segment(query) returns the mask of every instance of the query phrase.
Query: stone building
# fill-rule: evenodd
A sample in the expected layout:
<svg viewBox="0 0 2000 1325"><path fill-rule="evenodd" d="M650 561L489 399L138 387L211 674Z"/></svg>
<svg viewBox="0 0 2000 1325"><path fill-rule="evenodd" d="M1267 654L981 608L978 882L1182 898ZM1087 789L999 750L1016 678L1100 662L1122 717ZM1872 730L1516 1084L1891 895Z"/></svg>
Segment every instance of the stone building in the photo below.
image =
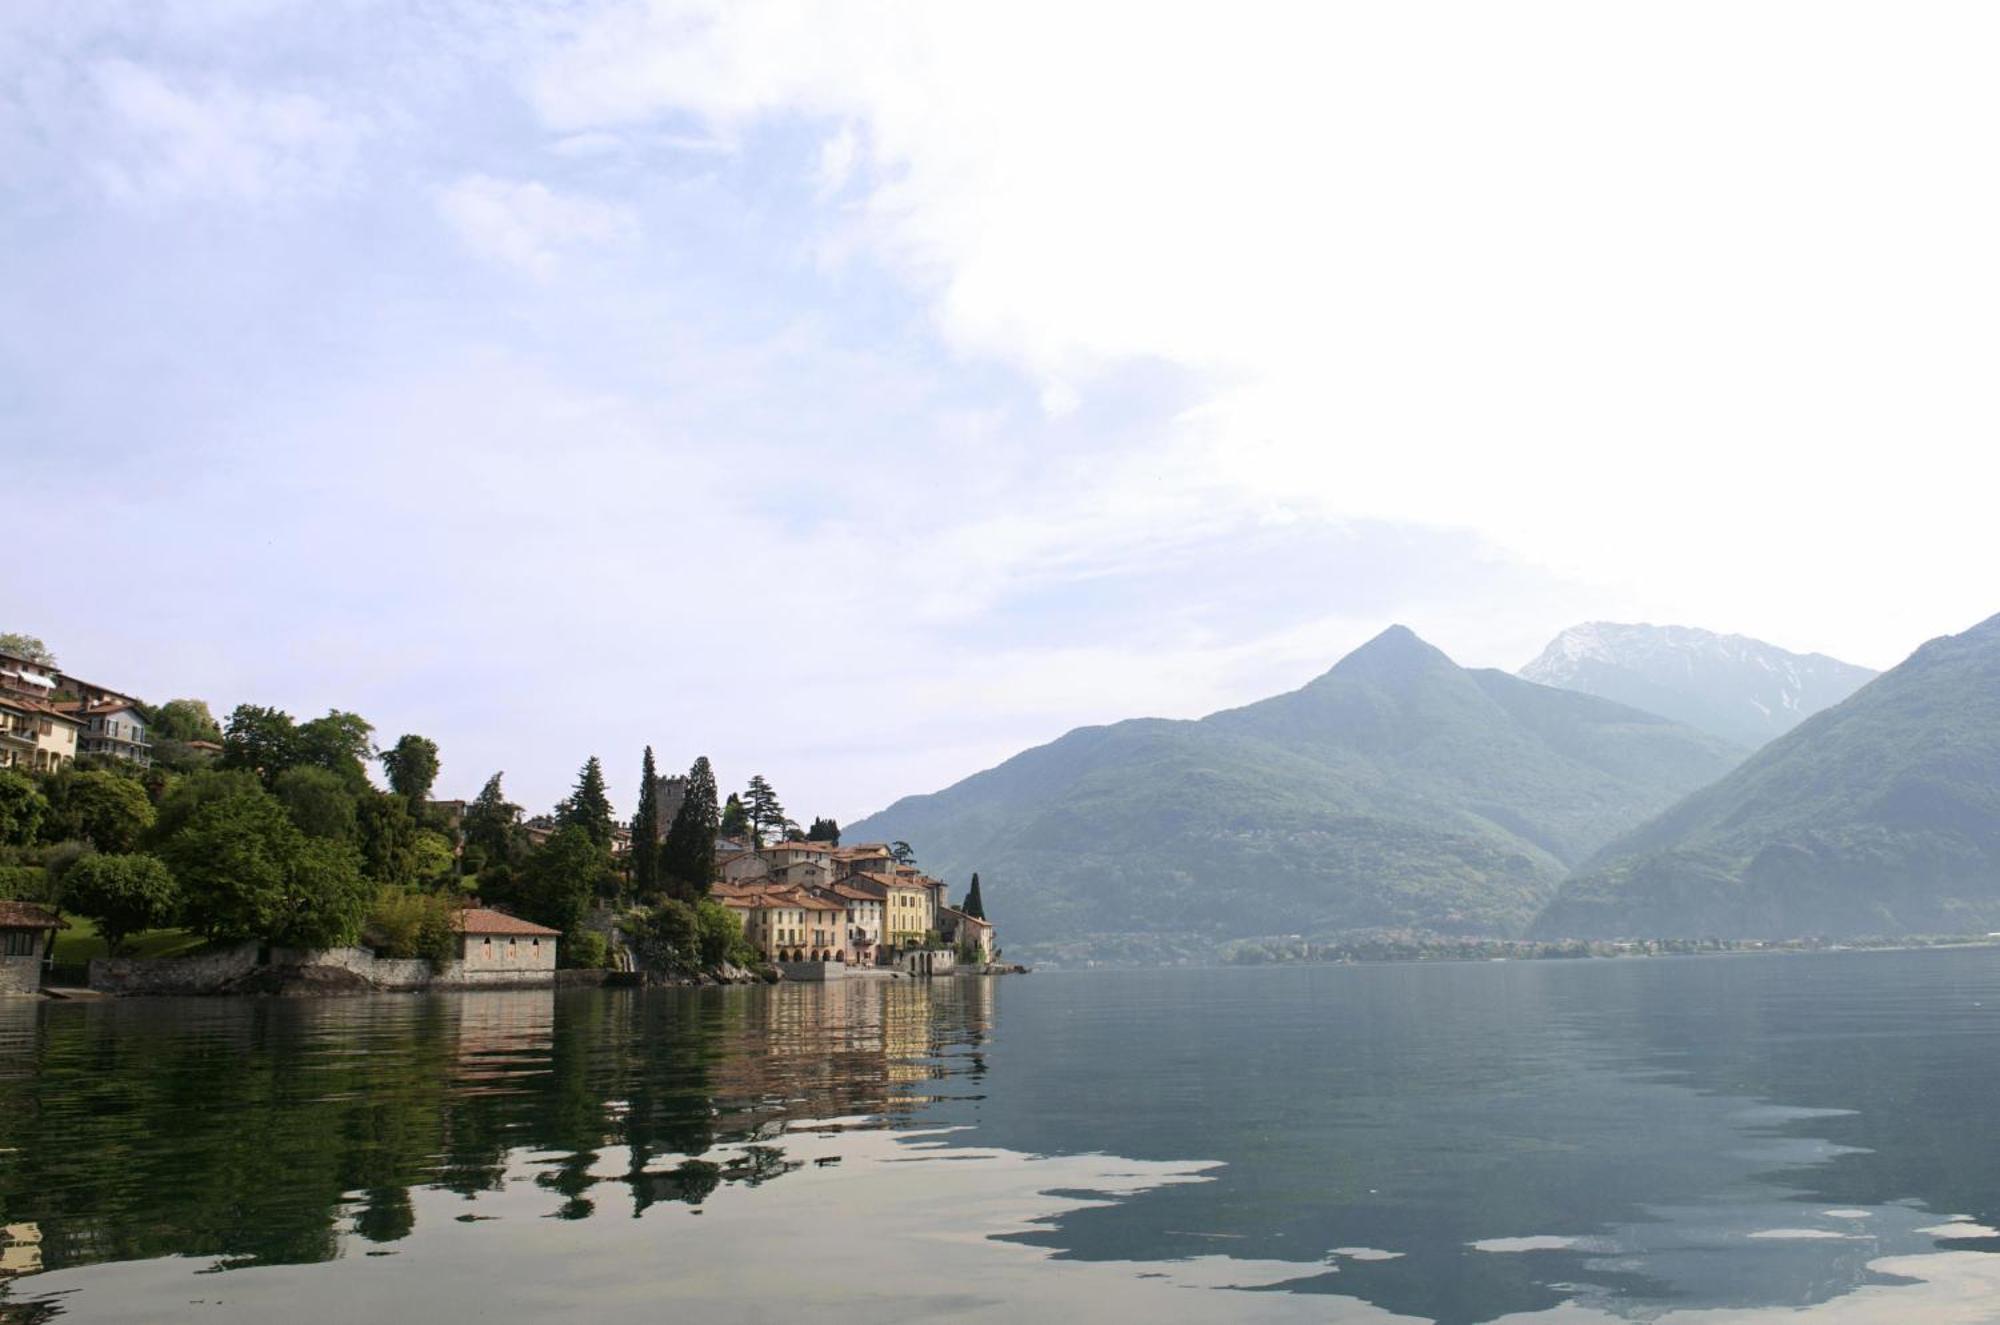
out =
<svg viewBox="0 0 2000 1325"><path fill-rule="evenodd" d="M472 907L457 912L453 926L460 932L459 955L466 976L544 972L556 970L559 931L490 908Z"/></svg>
<svg viewBox="0 0 2000 1325"><path fill-rule="evenodd" d="M37 994L41 987L43 973L53 935L65 925L52 911L33 903L17 901L0 901L0 994Z"/></svg>

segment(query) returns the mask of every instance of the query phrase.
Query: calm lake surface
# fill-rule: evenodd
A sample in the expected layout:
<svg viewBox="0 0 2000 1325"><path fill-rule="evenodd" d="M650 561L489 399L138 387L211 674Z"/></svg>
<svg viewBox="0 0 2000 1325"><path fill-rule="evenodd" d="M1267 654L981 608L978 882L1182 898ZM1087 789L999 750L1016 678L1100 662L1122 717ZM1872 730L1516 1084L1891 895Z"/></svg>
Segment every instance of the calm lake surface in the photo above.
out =
<svg viewBox="0 0 2000 1325"><path fill-rule="evenodd" d="M1095 973L729 990L524 992L328 1000L0 1001L0 1321L495 1321L1086 1319L1906 1321L2000 1320L2000 1034L2000 950L1683 959Z"/></svg>

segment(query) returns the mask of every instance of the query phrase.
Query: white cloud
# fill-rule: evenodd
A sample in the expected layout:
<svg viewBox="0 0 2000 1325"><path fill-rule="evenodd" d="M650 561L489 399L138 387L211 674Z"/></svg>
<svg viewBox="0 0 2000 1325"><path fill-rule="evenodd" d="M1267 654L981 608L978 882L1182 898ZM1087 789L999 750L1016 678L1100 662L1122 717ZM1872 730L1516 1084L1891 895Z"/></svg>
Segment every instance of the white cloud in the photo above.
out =
<svg viewBox="0 0 2000 1325"><path fill-rule="evenodd" d="M1014 361L1044 381L1058 413L1115 365L1161 360L1208 383L1176 446L1215 501L1319 517L1362 516L1474 529L1521 558L1601 582L1640 610L1888 662L1912 642L1992 611L1990 492L2000 412L1987 378L2000 343L1987 312L2000 298L2000 176L1976 170L2000 97L1986 66L2000 17L1981 5L1896 13L1849 4L1691 5L1653 10L1574 3L1212 9L1114 5L625 4L588 23L537 75L536 98L551 123L578 129L692 114L722 132L799 117L851 135L868 181L869 242L931 300L940 328L961 348Z"/></svg>
<svg viewBox="0 0 2000 1325"><path fill-rule="evenodd" d="M626 207L590 198L557 194L537 181L507 180L476 174L462 177L439 193L437 203L440 214L474 252L485 258L513 266L539 276L549 274L564 251L610 243L631 236L639 228L635 214Z"/></svg>
<svg viewBox="0 0 2000 1325"><path fill-rule="evenodd" d="M120 58L96 62L90 74L112 129L89 168L109 194L124 202L150 202L203 197L255 204L290 195L322 193L340 184L368 127L364 118L338 111L323 100L301 92L247 90L223 78L175 82L153 69Z"/></svg>

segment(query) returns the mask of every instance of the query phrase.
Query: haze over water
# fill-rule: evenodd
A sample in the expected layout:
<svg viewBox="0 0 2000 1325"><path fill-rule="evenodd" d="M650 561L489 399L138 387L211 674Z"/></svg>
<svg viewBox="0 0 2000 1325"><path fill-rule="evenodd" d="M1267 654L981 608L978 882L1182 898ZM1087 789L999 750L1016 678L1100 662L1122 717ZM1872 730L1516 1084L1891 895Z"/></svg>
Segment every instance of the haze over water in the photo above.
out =
<svg viewBox="0 0 2000 1325"><path fill-rule="evenodd" d="M41 1268L0 1288L0 1322L487 1319L764 1320L806 1310L822 1321L1146 1314L1158 1319L1645 1319L1986 1320L2000 1296L2000 1105L2000 951L1963 950L1694 959L1043 974L1021 979L681 991L532 992L336 1000L0 1004L0 1222L16 1228L7 1266Z"/></svg>

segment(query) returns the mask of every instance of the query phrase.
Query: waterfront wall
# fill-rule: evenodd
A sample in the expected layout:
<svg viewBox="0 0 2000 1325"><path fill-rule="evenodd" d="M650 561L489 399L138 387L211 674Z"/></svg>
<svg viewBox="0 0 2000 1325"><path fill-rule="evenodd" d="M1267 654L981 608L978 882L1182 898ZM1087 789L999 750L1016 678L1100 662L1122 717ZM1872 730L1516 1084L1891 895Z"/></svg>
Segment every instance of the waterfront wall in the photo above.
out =
<svg viewBox="0 0 2000 1325"><path fill-rule="evenodd" d="M90 988L119 995L196 995L228 992L263 970L279 978L307 970L322 978L329 972L343 972L354 986L389 991L548 987L561 983L600 983L603 972L559 972L553 969L470 969L456 960L434 970L427 960L382 958L365 949L352 947L313 951L275 948L261 961L259 944L246 943L182 958L100 958L90 961Z"/></svg>
<svg viewBox="0 0 2000 1325"><path fill-rule="evenodd" d="M0 995L38 993L41 981L42 959L39 953L31 956L0 956Z"/></svg>

